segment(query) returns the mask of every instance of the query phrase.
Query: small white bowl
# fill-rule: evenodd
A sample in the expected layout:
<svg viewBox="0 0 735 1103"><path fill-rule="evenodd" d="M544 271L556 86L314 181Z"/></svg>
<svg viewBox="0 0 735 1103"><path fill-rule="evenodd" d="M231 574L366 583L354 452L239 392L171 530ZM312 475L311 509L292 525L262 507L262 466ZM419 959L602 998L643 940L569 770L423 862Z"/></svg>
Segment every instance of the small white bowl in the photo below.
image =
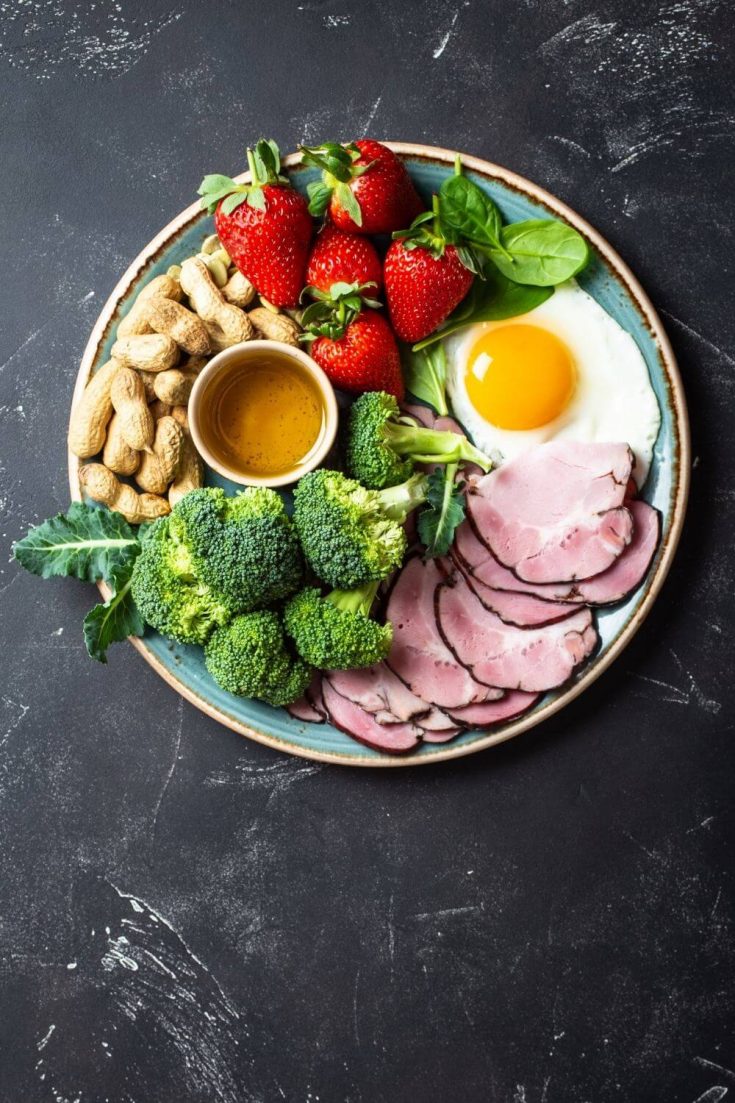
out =
<svg viewBox="0 0 735 1103"><path fill-rule="evenodd" d="M215 355L200 373L191 392L188 407L188 421L194 444L205 463L226 478L241 485L276 487L286 486L320 465L328 454L334 442L338 426L338 408L333 388L327 376L315 361L304 350L280 342L261 340L253 340L235 345ZM215 377L243 365L267 352L275 352L305 368L318 388L324 404L325 422L321 440L307 460L288 471L271 476L245 475L226 464L221 457L214 455L203 440L199 418L201 413L201 401L205 391Z"/></svg>

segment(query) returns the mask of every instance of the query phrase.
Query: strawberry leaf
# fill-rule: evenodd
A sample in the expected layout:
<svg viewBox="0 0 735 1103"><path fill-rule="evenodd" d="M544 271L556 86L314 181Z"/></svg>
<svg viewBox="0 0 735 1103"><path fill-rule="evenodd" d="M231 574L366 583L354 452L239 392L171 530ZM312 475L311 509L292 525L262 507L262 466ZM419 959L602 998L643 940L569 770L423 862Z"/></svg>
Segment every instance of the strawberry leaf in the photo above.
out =
<svg viewBox="0 0 735 1103"><path fill-rule="evenodd" d="M308 209L310 214L314 217L321 217L325 212L334 190L322 181L314 181L307 185L307 192L310 198Z"/></svg>
<svg viewBox="0 0 735 1103"><path fill-rule="evenodd" d="M335 196L340 205L358 227L362 225L362 213L358 202L351 188L345 183L338 182L335 189Z"/></svg>
<svg viewBox="0 0 735 1103"><path fill-rule="evenodd" d="M252 192L243 191L239 193L228 194L222 201L221 208L223 214L229 215L246 200L251 203Z"/></svg>
<svg viewBox="0 0 735 1103"><path fill-rule="evenodd" d="M266 209L266 203L265 194L262 188L258 187L254 187L249 190L246 197L248 205L255 209L263 211Z"/></svg>

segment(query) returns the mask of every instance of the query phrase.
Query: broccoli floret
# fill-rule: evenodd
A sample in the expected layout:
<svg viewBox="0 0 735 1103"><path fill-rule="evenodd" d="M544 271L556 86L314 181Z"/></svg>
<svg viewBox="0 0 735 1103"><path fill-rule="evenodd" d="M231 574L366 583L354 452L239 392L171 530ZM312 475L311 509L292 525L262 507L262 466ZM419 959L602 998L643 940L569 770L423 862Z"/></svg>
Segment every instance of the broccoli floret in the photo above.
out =
<svg viewBox="0 0 735 1103"><path fill-rule="evenodd" d="M303 563L298 539L280 496L269 488L250 488L230 498L220 488L204 488L187 494L171 513L171 531L179 543L182 562L187 561L194 575L223 592L241 613L269 605L293 594L303 583Z"/></svg>
<svg viewBox="0 0 735 1103"><path fill-rule="evenodd" d="M259 611L236 616L228 625L215 630L205 648L205 663L210 674L223 689L239 696L258 698L276 707L288 704L300 697L311 680L312 670L302 659L292 654L287 645L280 616L272 611Z"/></svg>
<svg viewBox="0 0 735 1103"><path fill-rule="evenodd" d="M402 416L395 398L381 390L362 394L351 407L348 427L346 452L348 472L368 488L380 489L403 482L411 475L415 462L439 463L462 462L474 462L487 472L492 465L490 459L471 444L467 438L453 432L429 429L418 425L413 419Z"/></svg>
<svg viewBox="0 0 735 1103"><path fill-rule="evenodd" d="M309 663L322 669L348 669L369 666L385 658L390 648L393 632L390 623L382 625L371 619L369 614L379 583L373 581L360 589L349 591L334 590L324 598L316 587L307 587L291 598L284 610L284 620L286 631L292 638L300 655Z"/></svg>
<svg viewBox="0 0 735 1103"><path fill-rule="evenodd" d="M166 636L186 644L203 644L216 626L227 623L237 610L227 597L195 576L180 544L171 537L169 516L157 520L147 531L142 541L141 551L134 564L131 589L134 601L143 619L154 628Z"/></svg>
<svg viewBox="0 0 735 1103"><path fill-rule="evenodd" d="M353 590L370 581L382 579L401 564L406 550L406 536L402 526L408 514L425 500L427 483L426 476L416 475L403 484L380 491L368 490L342 473L321 468L304 476L294 492L294 519L306 560L318 578L336 589Z"/></svg>

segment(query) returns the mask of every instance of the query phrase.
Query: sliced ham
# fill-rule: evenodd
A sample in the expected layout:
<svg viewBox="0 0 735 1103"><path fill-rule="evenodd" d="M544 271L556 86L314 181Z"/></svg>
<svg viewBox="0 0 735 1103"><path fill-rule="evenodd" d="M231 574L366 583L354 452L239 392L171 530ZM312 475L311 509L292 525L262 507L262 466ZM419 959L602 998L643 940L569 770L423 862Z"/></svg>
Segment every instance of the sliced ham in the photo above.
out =
<svg viewBox="0 0 735 1103"><path fill-rule="evenodd" d="M331 671L328 676L331 685L339 693L373 715L379 723L388 724L406 722L423 722L433 707L423 699L416 696L393 672L384 662L370 667L341 671ZM452 723L446 716L444 727Z"/></svg>
<svg viewBox="0 0 735 1103"><path fill-rule="evenodd" d="M626 505L632 516L634 524L632 540L626 550L607 570L596 576L579 582L576 586L580 599L591 605L605 605L619 602L640 585L649 568L660 539L661 519L659 512L645 502L638 500L628 500Z"/></svg>
<svg viewBox="0 0 735 1103"><path fill-rule="evenodd" d="M529 450L475 482L466 499L475 532L502 563L524 581L545 583L589 578L606 570L630 543L634 519L623 502L634 459L627 444L554 441Z"/></svg>
<svg viewBox="0 0 735 1103"><path fill-rule="evenodd" d="M594 651L598 638L589 608L578 609L567 619L541 628L517 628L506 624L497 616L484 608L461 575L457 574L454 578L440 584L436 592L437 614L444 640L462 665L471 671L474 678L490 686L521 690L531 693L542 692L562 685L582 662Z"/></svg>
<svg viewBox="0 0 735 1103"><path fill-rule="evenodd" d="M574 582L545 584L525 582L517 577L511 570L501 564L486 545L479 538L472 527L471 518L465 520L456 530L453 554L460 559L463 566L477 581L494 589L533 595L549 602L581 602L581 598L576 595Z"/></svg>
<svg viewBox="0 0 735 1103"><path fill-rule="evenodd" d="M431 743L441 743L446 742L456 737L463 729L460 725L454 727L440 730L430 731L424 731L424 742Z"/></svg>
<svg viewBox="0 0 735 1103"><path fill-rule="evenodd" d="M444 577L434 559L426 562L415 556L405 564L390 594L386 616L393 625L393 641L387 660L389 666L416 696L434 704L441 709L463 707L469 704L487 700L490 692L499 697L502 692L480 684L460 665L440 634L435 615L434 592Z"/></svg>
<svg viewBox="0 0 735 1103"><path fill-rule="evenodd" d="M479 588L485 586L510 593L532 595L548 603L606 605L621 601L639 585L648 570L660 538L661 519L658 511L643 501L627 499L624 504L633 518L633 535L629 545L608 569L588 579L563 583L528 583L519 579L496 559L492 553L478 538L468 521L464 521L457 529L452 554L464 572L468 574L470 583L482 599L486 592ZM505 619L513 619L505 616L499 605L495 611Z"/></svg>
<svg viewBox="0 0 735 1103"><path fill-rule="evenodd" d="M491 726L520 715L534 705L539 698L539 694L510 690L501 700L482 704L468 706L463 709L452 711L452 717L461 723L473 726Z"/></svg>
<svg viewBox="0 0 735 1103"><path fill-rule="evenodd" d="M340 695L328 681L324 678L322 689L325 704L333 725L360 742L374 749L394 754L405 753L414 749L421 741L423 734L422 729L412 723L382 725L372 716L353 702Z"/></svg>
<svg viewBox="0 0 735 1103"><path fill-rule="evenodd" d="M311 705L305 696L304 696L286 707L287 712L295 719L306 722L315 723L324 723L324 716Z"/></svg>
<svg viewBox="0 0 735 1103"><path fill-rule="evenodd" d="M467 582L485 608L499 616L505 623L519 627L535 627L553 623L570 615L574 607L567 603L546 601L531 593L517 593L492 588L479 581L467 571L461 560L457 556L457 564L464 575Z"/></svg>

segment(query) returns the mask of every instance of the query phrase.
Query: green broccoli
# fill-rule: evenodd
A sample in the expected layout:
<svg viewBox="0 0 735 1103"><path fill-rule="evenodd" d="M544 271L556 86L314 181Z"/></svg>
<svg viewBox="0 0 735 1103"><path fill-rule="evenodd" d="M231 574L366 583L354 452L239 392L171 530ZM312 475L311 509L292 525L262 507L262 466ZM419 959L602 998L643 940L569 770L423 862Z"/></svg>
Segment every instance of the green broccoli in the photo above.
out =
<svg viewBox="0 0 735 1103"><path fill-rule="evenodd" d="M359 589L350 591L334 590L324 598L316 587L307 587L291 598L284 610L284 620L286 631L292 638L301 657L314 666L324 669L348 669L369 666L385 658L390 648L393 633L391 624L380 625L368 616L379 584L374 581Z"/></svg>
<svg viewBox="0 0 735 1103"><path fill-rule="evenodd" d="M134 564L131 588L134 601L144 621L166 636L187 644L204 644L214 627L227 623L237 610L231 601L222 593L197 577L182 545L171 537L169 515L156 521L142 536L141 551Z"/></svg>
<svg viewBox="0 0 735 1103"><path fill-rule="evenodd" d="M251 487L230 498L221 489L208 488L192 491L181 500L171 513L171 534L179 542L182 561L187 560L196 576L225 595L235 606L238 612L246 612L269 605L291 595L303 584L303 563L298 539L280 496L272 489Z"/></svg>
<svg viewBox="0 0 735 1103"><path fill-rule="evenodd" d="M320 469L303 476L294 493L294 520L307 562L319 579L336 589L353 590L370 581L383 579L401 564L406 550L406 536L402 525L409 513L426 499L427 476L416 475L400 485L380 491L369 490L336 470Z"/></svg>
<svg viewBox="0 0 735 1103"><path fill-rule="evenodd" d="M207 669L218 684L227 691L240 696L257 698L277 707L291 703L302 696L312 677L312 669L301 658L292 654L287 645L281 620L277 613L265 610L236 616L228 625L215 629L205 647L205 661Z"/></svg>
<svg viewBox="0 0 735 1103"><path fill-rule="evenodd" d="M473 462L487 472L492 465L490 459L466 438L454 432L429 429L416 424L415 420L402 416L395 397L380 390L363 394L351 406L346 446L347 467L350 475L367 487L378 489L395 485L404 481L411 475L415 462L438 463Z"/></svg>

